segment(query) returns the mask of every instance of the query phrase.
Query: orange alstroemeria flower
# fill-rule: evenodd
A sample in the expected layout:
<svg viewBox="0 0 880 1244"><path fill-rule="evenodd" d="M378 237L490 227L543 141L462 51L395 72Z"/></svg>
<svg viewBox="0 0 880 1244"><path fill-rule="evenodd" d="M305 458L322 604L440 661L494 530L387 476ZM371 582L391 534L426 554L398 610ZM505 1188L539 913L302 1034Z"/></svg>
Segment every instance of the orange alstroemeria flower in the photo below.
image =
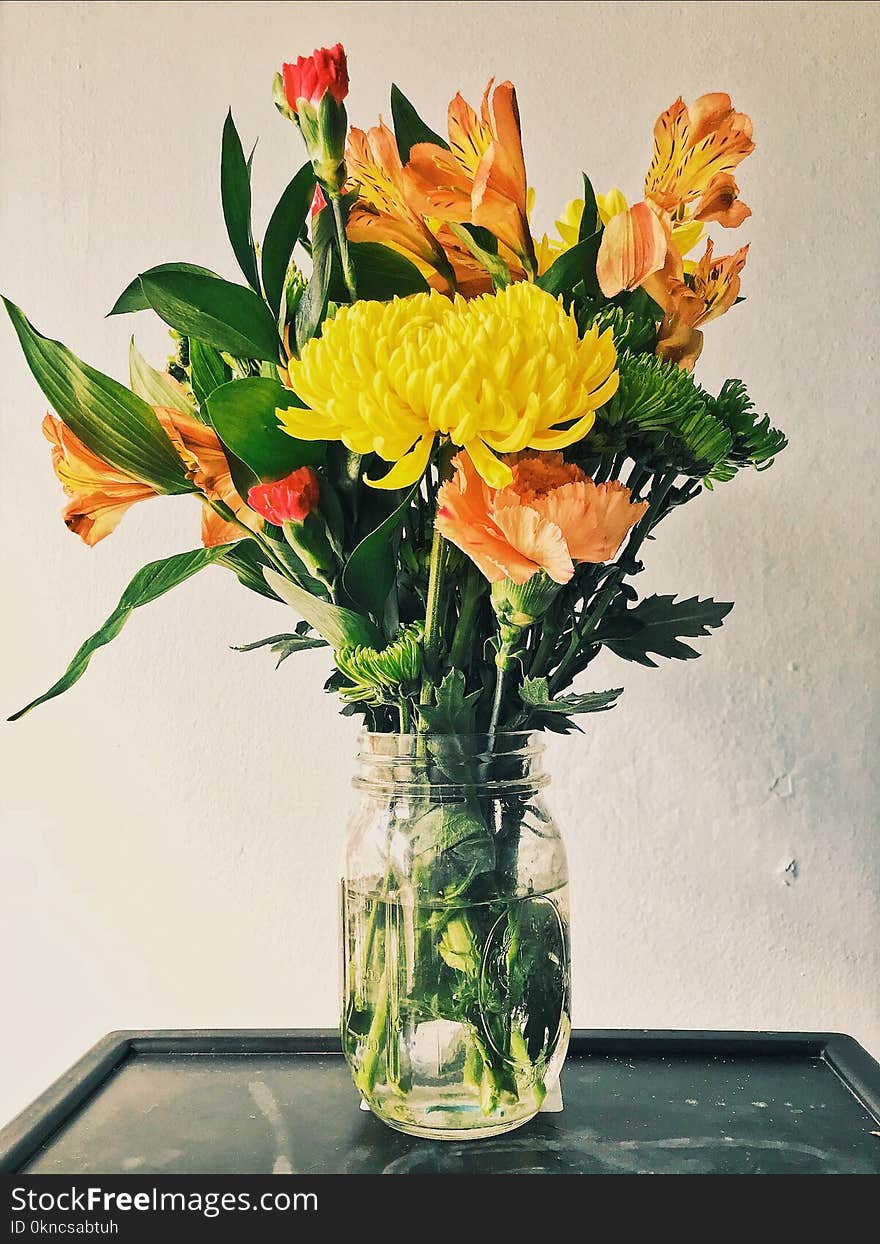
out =
<svg viewBox="0 0 880 1244"><path fill-rule="evenodd" d="M713 257L713 242L709 239L704 253L692 275L692 287L685 282L681 256L671 247L664 270L645 281L646 292L665 310L658 336L657 353L689 371L693 368L702 349L703 337L699 327L725 313L735 302L740 293L742 271L749 251L748 244L729 256Z"/></svg>
<svg viewBox="0 0 880 1244"><path fill-rule="evenodd" d="M351 209L346 228L347 235L352 242L378 242L397 250L434 278L431 282L442 292L450 291L449 264L442 246L422 218L409 205L406 199L403 169L393 131L380 119L379 125L366 131L353 127L349 131L346 165L351 185L358 193L358 200Z"/></svg>
<svg viewBox="0 0 880 1244"><path fill-rule="evenodd" d="M631 291L641 286L649 276L663 268L671 241L670 229L648 202L640 202L612 217L608 222L603 232L597 259L596 272L600 287L606 297L613 297L625 290Z"/></svg>
<svg viewBox="0 0 880 1244"><path fill-rule="evenodd" d="M726 227L736 227L752 213L738 198L738 189L731 172L754 150L751 120L746 114L735 112L729 94L718 92L701 96L687 107L679 97L657 120L654 130L654 153L645 183L645 195L670 215L673 220L716 221Z"/></svg>
<svg viewBox="0 0 880 1244"><path fill-rule="evenodd" d="M112 532L128 509L137 502L159 495L155 489L102 460L71 432L61 420L49 412L42 423L43 434L51 444L53 468L66 493L71 499L64 512L66 526L92 547ZM209 499L223 501L248 525L254 528L261 521L248 508L235 489L221 445L212 429L177 410L156 406L156 415L188 469L188 474L197 488ZM202 541L209 548L242 537L240 528L224 520L206 505L203 509Z"/></svg>
<svg viewBox="0 0 880 1244"><path fill-rule="evenodd" d="M502 490L493 489L480 477L466 453L459 453L454 460L456 475L439 489L436 524L443 536L468 556L492 584L507 579L521 585L542 569L555 583L564 584L572 578L575 562L602 562L615 555L627 533L645 511L648 502L632 503L630 491L618 481L597 485L576 466L564 462L560 452L523 456L512 464L513 482Z"/></svg>
<svg viewBox="0 0 880 1244"><path fill-rule="evenodd" d="M430 142L413 145L404 173L409 201L414 210L424 216L457 224L469 223L487 228L519 258L528 274L536 273L534 245L529 228L527 209L527 186L519 116L514 85L506 81L494 87L491 80L485 91L479 115L458 93L448 107L449 150Z"/></svg>

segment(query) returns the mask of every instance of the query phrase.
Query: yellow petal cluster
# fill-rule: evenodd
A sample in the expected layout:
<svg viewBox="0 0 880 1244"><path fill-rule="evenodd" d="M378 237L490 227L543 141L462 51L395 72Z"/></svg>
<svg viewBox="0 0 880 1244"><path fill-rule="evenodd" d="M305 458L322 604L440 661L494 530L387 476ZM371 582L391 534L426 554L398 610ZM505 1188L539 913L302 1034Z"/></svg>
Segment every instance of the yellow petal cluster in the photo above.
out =
<svg viewBox="0 0 880 1244"><path fill-rule="evenodd" d="M511 483L511 468L496 456L529 449L558 450L583 438L592 426L596 411L617 389L616 353L610 329L600 335L594 327L581 339L575 320L554 297L534 285L521 281L498 293L451 301L434 291L384 303L361 301L342 309L288 366L291 387L309 408L278 410L282 428L295 438L341 440L353 453L374 453L395 466L374 486L393 489L410 485L424 473L436 436L444 436L467 451L478 473L494 488Z"/></svg>

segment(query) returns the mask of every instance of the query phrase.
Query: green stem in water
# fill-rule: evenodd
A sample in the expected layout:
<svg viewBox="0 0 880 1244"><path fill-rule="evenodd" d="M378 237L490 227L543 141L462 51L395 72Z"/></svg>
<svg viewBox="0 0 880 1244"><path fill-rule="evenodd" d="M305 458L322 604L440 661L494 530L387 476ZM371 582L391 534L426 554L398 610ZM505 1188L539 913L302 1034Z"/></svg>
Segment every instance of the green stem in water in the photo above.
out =
<svg viewBox="0 0 880 1244"><path fill-rule="evenodd" d="M351 259L345 227L345 223L342 216L342 204L339 195L331 195L331 201L336 235L345 285L352 303L357 300L357 288L355 270Z"/></svg>

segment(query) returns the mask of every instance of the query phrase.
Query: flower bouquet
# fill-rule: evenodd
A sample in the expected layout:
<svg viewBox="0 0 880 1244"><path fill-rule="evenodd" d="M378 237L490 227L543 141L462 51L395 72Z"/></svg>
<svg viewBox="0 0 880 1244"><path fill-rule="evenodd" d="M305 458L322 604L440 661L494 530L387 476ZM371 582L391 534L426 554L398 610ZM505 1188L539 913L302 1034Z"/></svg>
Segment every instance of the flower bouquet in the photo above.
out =
<svg viewBox="0 0 880 1244"><path fill-rule="evenodd" d="M291 621L242 651L268 646L281 663L300 650L327 647L333 663L327 685L363 723L359 808L350 835L344 885L343 1045L362 1098L391 1125L426 1136L489 1135L526 1121L540 1106L564 1059L570 1010L565 857L560 835L542 801L539 731L570 732L581 715L611 709L621 689L567 690L603 649L643 665L698 656L688 641L720 626L730 604L637 593L643 546L669 516L748 467L767 468L786 443L734 378L713 395L692 378L707 324L737 304L748 246L718 257L708 228L735 229L749 216L733 174L753 148L751 123L722 92L674 103L657 119L643 199L630 206L619 189L597 195L588 177L550 235L534 236L515 91L510 82L489 83L478 112L458 94L449 105L446 137L432 130L397 87L391 89L392 126L348 127L346 58L341 45L285 65L273 84L275 104L304 140L307 158L283 191L258 247L251 218L251 167L230 112L222 132L221 195L227 231L243 280L231 281L197 264L165 263L143 270L117 299L112 315L153 310L172 330L173 357L157 370L131 344L129 388L96 370L35 329L16 305L5 302L28 363L53 410L42 423L67 498L66 525L91 546L111 533L129 506L154 495L191 493L202 505L202 545L141 568L102 627L81 646L63 676L15 717L69 689L133 612L212 564L232 572L246 588L276 602Z"/></svg>

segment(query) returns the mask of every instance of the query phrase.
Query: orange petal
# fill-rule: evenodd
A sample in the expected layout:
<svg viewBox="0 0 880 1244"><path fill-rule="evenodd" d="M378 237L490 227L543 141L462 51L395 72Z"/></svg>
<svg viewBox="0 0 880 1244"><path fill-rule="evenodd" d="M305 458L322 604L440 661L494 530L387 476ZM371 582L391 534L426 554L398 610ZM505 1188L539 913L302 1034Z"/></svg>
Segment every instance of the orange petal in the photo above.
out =
<svg viewBox="0 0 880 1244"><path fill-rule="evenodd" d="M445 221L468 222L471 216L471 195L472 181L451 152L434 144L425 143L413 145L404 173L407 200L413 210L421 215L436 216Z"/></svg>
<svg viewBox="0 0 880 1244"><path fill-rule="evenodd" d="M514 505L495 509L495 522L508 541L511 549L506 558L507 577L516 583L524 583L539 569L543 569L551 579L560 584L568 583L574 572L574 565L560 527L529 506Z"/></svg>
<svg viewBox="0 0 880 1244"><path fill-rule="evenodd" d="M612 297L624 290L635 290L653 273L659 271L665 264L668 246L667 232L658 217L644 201L611 218L603 233L597 261L597 275L602 292L608 297Z"/></svg>
<svg viewBox="0 0 880 1244"><path fill-rule="evenodd" d="M751 209L738 199L738 186L730 173L720 173L713 177L708 184L694 211L694 219L700 221L715 221L728 228L739 227L751 214Z"/></svg>
<svg viewBox="0 0 880 1244"><path fill-rule="evenodd" d="M627 534L647 509L647 502L631 503L631 491L618 481L597 485L590 478L581 481L565 484L541 499L536 508L561 529L573 560L596 563L606 561L614 557Z"/></svg>

